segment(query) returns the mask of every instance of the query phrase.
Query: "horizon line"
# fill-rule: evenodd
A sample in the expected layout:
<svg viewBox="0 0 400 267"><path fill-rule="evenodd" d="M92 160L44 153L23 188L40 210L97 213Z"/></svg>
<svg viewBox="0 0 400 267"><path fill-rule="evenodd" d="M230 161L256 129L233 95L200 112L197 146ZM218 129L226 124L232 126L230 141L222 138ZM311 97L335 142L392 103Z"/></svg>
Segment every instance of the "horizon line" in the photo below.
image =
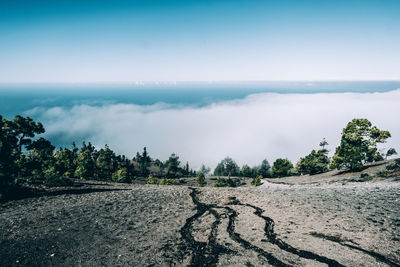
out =
<svg viewBox="0 0 400 267"><path fill-rule="evenodd" d="M91 84L118 84L133 85L156 84L173 84L196 83L247 83L254 83L273 82L277 82L281 83L286 82L290 83L301 82L365 82L400 82L400 78L398 79L356 79L352 80L348 79L330 79L320 80L316 79L292 80L253 80L175 80L162 80L158 81L146 80L122 81L62 81L58 82L46 81L37 81L19 82L15 81L11 82L0 82L0 85L22 85L26 84L33 85L63 85L68 84L68 85Z"/></svg>

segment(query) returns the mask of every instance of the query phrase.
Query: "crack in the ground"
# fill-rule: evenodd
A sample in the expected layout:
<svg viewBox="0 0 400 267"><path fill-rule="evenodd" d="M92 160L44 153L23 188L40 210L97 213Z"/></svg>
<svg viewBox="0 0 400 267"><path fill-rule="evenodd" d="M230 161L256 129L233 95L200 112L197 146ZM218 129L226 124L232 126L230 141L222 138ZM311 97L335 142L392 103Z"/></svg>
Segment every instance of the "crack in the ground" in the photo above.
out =
<svg viewBox="0 0 400 267"><path fill-rule="evenodd" d="M276 233L274 233L274 228L275 222L269 217L261 215L264 211L264 210L256 206L249 204L244 204L235 198L233 196L228 204L235 205L240 205L250 207L255 210L254 214L265 221L264 233L270 243L277 245L281 249L290 253L297 255L302 258L315 260L319 262L327 264L329 266L345 266L334 260L317 254L312 252L295 248L285 242L277 237Z"/></svg>
<svg viewBox="0 0 400 267"><path fill-rule="evenodd" d="M233 251L216 243L217 228L220 223L220 215L215 210L215 208L219 208L227 210L229 214L228 218L229 218L227 229L227 231L231 239L235 241L245 248L256 252L267 259L270 264L276 266L289 266L278 259L270 253L260 248L241 238L240 234L239 234L234 231L235 227L235 219L237 216L237 212L229 207L222 207L212 204L207 204L200 202L197 196L198 192L195 188L189 188L193 191L190 194L196 207L197 211L193 216L187 219L185 224L181 229L181 233L182 237L193 253L191 262L191 266L212 266L218 264L218 258L220 254L231 254ZM212 227L208 243L196 241L193 236L191 231L193 222L208 210L216 219L212 225Z"/></svg>
<svg viewBox="0 0 400 267"><path fill-rule="evenodd" d="M235 218L237 217L238 213L234 210L228 207L225 207L226 211L227 209L229 213L229 220L227 230L229 234L230 237L235 241L242 245L244 248L253 250L254 251L266 258L268 262L272 265L277 266L291 266L281 261L274 256L270 253L266 251L261 248L256 246L245 240L241 238L240 234L235 232Z"/></svg>
<svg viewBox="0 0 400 267"><path fill-rule="evenodd" d="M315 237L334 242L347 247L353 249L360 251L375 258L377 260L387 264L390 266L393 266L400 267L400 264L394 262L383 255L375 252L366 250L362 248L351 244L345 243L348 240L343 240L338 237L334 236L327 235L320 233L314 232L312 232L309 234Z"/></svg>
<svg viewBox="0 0 400 267"><path fill-rule="evenodd" d="M295 248L280 239L274 231L275 222L269 217L262 215L264 210L254 205L242 203L234 197L230 198L230 202L224 206L220 206L213 204L207 204L200 202L198 196L199 192L196 188L191 188L190 195L195 206L196 213L187 219L185 224L180 230L181 236L186 246L183 250L190 250L192 254L190 266L214 266L218 263L218 259L221 254L232 254L236 252L228 248L217 243L218 227L221 222L221 216L215 209L226 209L228 216L227 232L232 240L236 242L246 249L252 250L267 260L269 264L276 266L291 266L281 261L272 254L242 238L240 234L235 231L235 225L238 213L228 205L235 205L245 206L254 209L253 214L264 220L265 224L264 229L264 234L267 238L267 241L285 251L305 259L314 260L332 266L345 266L334 260L313 252ZM207 242L197 241L193 235L193 223L204 214L208 211L215 219L211 226L211 230ZM380 261L392 266L400 266L396 263L384 256L375 252L365 250L357 246L345 243L341 240L322 234L315 233L311 233L311 235L338 243L352 249L358 250L371 256Z"/></svg>
<svg viewBox="0 0 400 267"><path fill-rule="evenodd" d="M212 208L217 208L217 206L213 205L204 204L199 201L196 194L198 193L196 189L190 188L192 191L190 195L197 211L195 214L187 219L185 224L180 230L181 235L184 241L188 247L193 253L190 265L193 266L214 266L218 263L218 259L220 254L230 254L234 252L234 251L223 246L217 243L216 241L218 226L221 222L220 218L221 216ZM215 221L212 223L210 234L208 238L208 242L204 242L196 241L192 233L192 229L194 221L203 215L207 211L215 217Z"/></svg>

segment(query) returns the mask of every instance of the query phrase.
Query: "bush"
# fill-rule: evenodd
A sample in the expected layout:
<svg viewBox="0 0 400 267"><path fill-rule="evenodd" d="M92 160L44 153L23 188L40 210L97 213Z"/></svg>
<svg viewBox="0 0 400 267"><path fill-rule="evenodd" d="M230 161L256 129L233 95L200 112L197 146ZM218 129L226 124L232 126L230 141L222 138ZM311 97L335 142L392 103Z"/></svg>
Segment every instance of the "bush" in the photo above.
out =
<svg viewBox="0 0 400 267"><path fill-rule="evenodd" d="M154 176L150 174L147 178L146 180L147 184L157 184L158 186L159 182L159 179L154 177L152 177Z"/></svg>
<svg viewBox="0 0 400 267"><path fill-rule="evenodd" d="M55 169L55 167L54 166L49 168L44 171L45 182L45 186L52 187L64 186L68 186L73 184L71 180L64 176L59 174Z"/></svg>
<svg viewBox="0 0 400 267"><path fill-rule="evenodd" d="M362 173L360 176L360 177L362 180L363 181L369 181L373 179L374 178L367 173Z"/></svg>
<svg viewBox="0 0 400 267"><path fill-rule="evenodd" d="M171 179L163 178L159 181L159 185L174 185L176 184L176 180L175 179Z"/></svg>
<svg viewBox="0 0 400 267"><path fill-rule="evenodd" d="M386 166L386 170L391 171L396 171L400 170L400 159L396 159L395 161L391 163Z"/></svg>
<svg viewBox="0 0 400 267"><path fill-rule="evenodd" d="M395 163L391 163L387 165L386 166L386 170L391 171L395 171L397 167Z"/></svg>
<svg viewBox="0 0 400 267"><path fill-rule="evenodd" d="M278 158L273 164L272 170L275 177L281 177L288 176L290 171L293 167L292 163L287 159L284 159Z"/></svg>
<svg viewBox="0 0 400 267"><path fill-rule="evenodd" d="M258 186L262 184L261 181L262 177L263 176L259 175L257 177L252 179L251 184L255 186Z"/></svg>
<svg viewBox="0 0 400 267"><path fill-rule="evenodd" d="M204 186L207 184L205 178L204 174L201 172L200 172L197 177L196 182L197 186L203 187Z"/></svg>
<svg viewBox="0 0 400 267"><path fill-rule="evenodd" d="M114 172L112 176L112 180L115 182L119 182L130 183L131 181L131 177L129 177L128 172L126 168L123 168L119 169L115 172Z"/></svg>
<svg viewBox="0 0 400 267"><path fill-rule="evenodd" d="M160 179L153 177L154 176L150 174L146 180L147 184L165 185L174 185L176 184L176 180L174 179L170 179L164 178Z"/></svg>
<svg viewBox="0 0 400 267"><path fill-rule="evenodd" d="M240 180L239 178L235 178L233 179L229 177L227 178L218 178L216 182L212 185L215 187L236 187L240 185Z"/></svg>
<svg viewBox="0 0 400 267"><path fill-rule="evenodd" d="M45 184L45 186L50 187L68 186L74 185L73 184L73 182L69 179L65 177L61 176L56 176L46 179Z"/></svg>
<svg viewBox="0 0 400 267"><path fill-rule="evenodd" d="M386 170L382 170L377 172L377 176L381 177L385 177L390 173Z"/></svg>
<svg viewBox="0 0 400 267"><path fill-rule="evenodd" d="M322 149L317 151L313 150L310 154L303 158L300 158L299 162L297 164L297 168L300 173L313 175L315 174L322 173L328 170L329 164L329 159L327 155L328 151L326 149Z"/></svg>
<svg viewBox="0 0 400 267"><path fill-rule="evenodd" d="M396 150L394 148L390 148L387 152L386 155L386 159L391 156L396 155L398 154Z"/></svg>

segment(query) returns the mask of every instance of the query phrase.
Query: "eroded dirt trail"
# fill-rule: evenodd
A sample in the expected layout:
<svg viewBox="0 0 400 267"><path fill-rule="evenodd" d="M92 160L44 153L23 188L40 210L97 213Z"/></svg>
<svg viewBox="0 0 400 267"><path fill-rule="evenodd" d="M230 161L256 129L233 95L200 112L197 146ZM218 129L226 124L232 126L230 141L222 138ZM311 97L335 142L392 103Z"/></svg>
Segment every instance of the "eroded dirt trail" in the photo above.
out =
<svg viewBox="0 0 400 267"><path fill-rule="evenodd" d="M190 258L190 266L214 266L218 265L220 256L224 254L237 255L243 255L250 251L257 254L259 258L263 258L269 265L276 266L288 266L297 265L296 259L312 260L313 265L345 266L337 260L314 252L296 248L279 238L274 231L275 221L271 218L263 215L264 210L252 204L242 203L234 197L230 197L228 202L222 205L202 203L199 199L201 192L195 188L190 188L191 192L190 195L195 205L196 213L187 219L185 224L180 231L184 245L182 248ZM248 240L236 230L236 226L240 223L238 219L239 214L238 207L244 208L252 210L252 214L264 221L264 227L256 230L263 232L262 234L266 239L261 240L266 244L262 246ZM373 257L378 261L386 264L390 266L398 266L400 265L384 256L375 252L366 250L354 244L348 244L341 241L329 239L325 234L311 234L315 237L320 238L328 242L335 242L347 248L361 252ZM194 226L197 221L201 221L203 217L210 214L214 217L214 221L206 221L210 224L202 227L211 229L208 234L207 242L196 240L198 230ZM232 242L239 246L229 246L218 242L220 235L228 235ZM223 220L227 220L225 229L220 227ZM289 259L282 255L292 255ZM277 249L268 249L272 246L277 247ZM249 261L246 265L252 265Z"/></svg>

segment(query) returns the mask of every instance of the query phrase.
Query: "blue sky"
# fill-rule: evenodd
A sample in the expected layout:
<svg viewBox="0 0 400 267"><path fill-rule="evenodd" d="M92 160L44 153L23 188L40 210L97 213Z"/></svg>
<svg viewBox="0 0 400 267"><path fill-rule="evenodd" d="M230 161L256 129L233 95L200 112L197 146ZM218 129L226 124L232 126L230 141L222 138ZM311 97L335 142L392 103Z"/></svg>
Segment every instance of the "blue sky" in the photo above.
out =
<svg viewBox="0 0 400 267"><path fill-rule="evenodd" d="M0 82L107 82L130 81L184 81L239 80L400 80L400 1L291 1L287 0L253 1L43 1L24 1L0 0Z"/></svg>

